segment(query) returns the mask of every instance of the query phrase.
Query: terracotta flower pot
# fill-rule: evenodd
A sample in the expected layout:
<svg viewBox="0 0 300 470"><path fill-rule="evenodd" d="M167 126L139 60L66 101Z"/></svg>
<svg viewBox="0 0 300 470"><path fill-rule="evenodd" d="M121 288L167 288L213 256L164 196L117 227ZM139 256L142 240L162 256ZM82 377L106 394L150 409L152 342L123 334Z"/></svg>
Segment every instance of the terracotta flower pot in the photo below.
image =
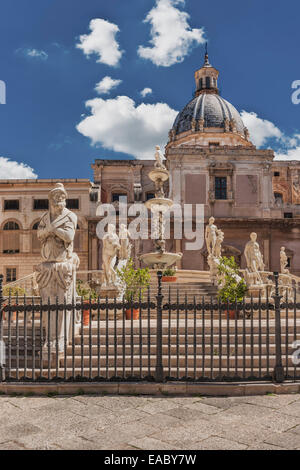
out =
<svg viewBox="0 0 300 470"><path fill-rule="evenodd" d="M84 310L83 313L83 326L88 326L90 322L90 310Z"/></svg>
<svg viewBox="0 0 300 470"><path fill-rule="evenodd" d="M229 319L233 319L233 321L236 317L237 313L235 310L229 310L227 313Z"/></svg>
<svg viewBox="0 0 300 470"><path fill-rule="evenodd" d="M177 281L177 277L175 276L163 276L162 278L162 282L175 282Z"/></svg>
<svg viewBox="0 0 300 470"><path fill-rule="evenodd" d="M131 317L134 320L138 320L139 318L139 309L134 309L135 308L131 309L126 309L125 313L126 317L127 320L131 320Z"/></svg>

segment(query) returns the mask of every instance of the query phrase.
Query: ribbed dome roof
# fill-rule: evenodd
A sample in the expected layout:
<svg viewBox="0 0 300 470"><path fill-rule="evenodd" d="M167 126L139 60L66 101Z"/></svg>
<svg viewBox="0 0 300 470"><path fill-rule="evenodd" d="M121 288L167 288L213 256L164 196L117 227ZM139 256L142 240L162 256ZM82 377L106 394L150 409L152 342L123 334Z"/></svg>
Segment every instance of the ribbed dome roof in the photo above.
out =
<svg viewBox="0 0 300 470"><path fill-rule="evenodd" d="M176 134L188 131L192 129L192 121L202 119L204 120L204 128L209 128L211 127L224 129L225 125L225 119L227 118L229 122L234 120L236 125L236 131L241 134L244 134L245 127L239 113L234 106L217 94L202 92L188 103L181 112L177 116L173 125Z"/></svg>

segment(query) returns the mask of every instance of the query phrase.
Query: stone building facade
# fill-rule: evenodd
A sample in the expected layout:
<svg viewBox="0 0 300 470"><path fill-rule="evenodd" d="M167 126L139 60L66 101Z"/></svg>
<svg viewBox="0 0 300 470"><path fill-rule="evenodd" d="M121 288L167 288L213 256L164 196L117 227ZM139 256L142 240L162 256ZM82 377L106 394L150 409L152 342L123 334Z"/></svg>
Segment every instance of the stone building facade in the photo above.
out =
<svg viewBox="0 0 300 470"><path fill-rule="evenodd" d="M251 231L257 232L266 267L270 271L279 270L280 263L279 258L280 247L285 245L291 272L300 276L300 161L275 161L273 150L259 150L251 142L251 138L237 110L219 94L218 83L219 73L210 63L206 54L203 67L195 72L196 89L194 97L178 115L169 134L169 141L165 149L166 165L170 172L170 181L166 193L178 204L203 204L206 223L210 216L214 216L217 224L224 232L223 255L234 255L241 267L245 268L244 249ZM112 203L118 208L119 200L125 197L128 203L144 202L153 196L155 189L148 175L154 165L154 160L107 160L97 159L92 165L94 174L93 183L88 180L0 180L0 269L7 281L30 274L40 259L39 250L35 231L36 225L44 210L36 201L46 200L48 191L54 182L62 181L68 191L71 207L78 214L79 228L74 248L81 260L81 270L100 270L102 263L102 245L96 234L96 227L101 217L96 215L99 204ZM196 251L186 251L186 240L174 240L171 232L171 238L167 242L167 250L181 252L184 256L177 267L185 269L207 270L205 247ZM138 255L153 250L153 241L149 240L134 240L133 255L137 261Z"/></svg>
<svg viewBox="0 0 300 470"><path fill-rule="evenodd" d="M31 274L35 269L36 265L41 262L40 249L40 244L37 238L37 229L40 218L46 211L48 207L48 193L53 187L56 182L63 182L68 194L68 207L74 211L78 218L77 234L74 243L74 249L78 254L81 262L80 269L88 270L88 216L92 207L90 200L90 196L92 185L88 179L70 179L44 180L0 180L0 271L4 276L5 283L19 279Z"/></svg>
<svg viewBox="0 0 300 470"><path fill-rule="evenodd" d="M279 270L280 264L279 255L280 247L285 245L289 260L290 268L293 273L300 275L300 161L274 161L274 152L270 150L259 150L251 142L251 137L244 125L240 115L233 105L219 95L218 86L219 73L210 63L206 54L203 67L195 72L196 89L194 97L178 115L169 134L169 141L165 150L166 164L170 172L170 182L169 195L176 202L182 204L203 204L206 223L210 216L215 216L217 225L225 232L224 246L224 255L234 255L241 267L245 268L244 248L252 231L257 232L260 245L263 252L266 268L272 271ZM147 176L154 161L114 161L96 160L94 166L94 179L101 187L101 202L116 201L121 194L126 195L129 203L138 200L145 201L154 190ZM186 240L170 240L167 249L184 253L179 266L184 269L208 270L205 246L199 251L186 250L185 244ZM93 269L101 267L101 245L96 236L96 225L99 218L90 219L90 231L93 247ZM151 240L135 242L135 254L151 251L153 247Z"/></svg>

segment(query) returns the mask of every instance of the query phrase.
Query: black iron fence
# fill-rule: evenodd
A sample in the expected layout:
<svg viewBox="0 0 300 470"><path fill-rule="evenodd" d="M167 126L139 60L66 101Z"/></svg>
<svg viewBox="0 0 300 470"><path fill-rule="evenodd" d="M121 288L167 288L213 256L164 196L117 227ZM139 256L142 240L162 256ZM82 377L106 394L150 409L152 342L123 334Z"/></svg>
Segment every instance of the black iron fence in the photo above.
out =
<svg viewBox="0 0 300 470"><path fill-rule="evenodd" d="M300 331L300 305L296 300L296 291L292 297L279 295L278 274L274 273L275 289L271 298L246 299L232 304L220 303L216 298L192 295L172 286L166 291L162 287L162 275L159 271L157 288L154 293L149 289L143 299L140 294L138 302L128 303L114 299L82 300L72 304L48 303L44 305L35 298L2 297L2 277L0 277L0 381L116 381L145 380L161 382L165 380L218 381L267 380L300 380L300 357L297 351L297 342Z"/></svg>

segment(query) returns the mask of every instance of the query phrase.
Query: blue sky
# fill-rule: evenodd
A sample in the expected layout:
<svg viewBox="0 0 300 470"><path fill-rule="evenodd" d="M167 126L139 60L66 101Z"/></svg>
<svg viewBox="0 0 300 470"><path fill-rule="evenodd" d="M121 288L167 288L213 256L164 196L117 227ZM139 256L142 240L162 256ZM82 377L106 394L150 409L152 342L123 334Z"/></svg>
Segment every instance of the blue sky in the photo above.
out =
<svg viewBox="0 0 300 470"><path fill-rule="evenodd" d="M166 143L167 132L175 115L192 97L194 89L194 70L202 66L205 40L208 40L210 61L220 72L219 84L222 96L233 104L243 115L256 144L262 147L272 146L282 158L300 158L300 106L292 103L292 82L300 80L299 59L300 30L299 26L300 4L297 0L283 2L265 1L216 0L212 2L197 0L69 0L2 0L0 19L0 80L5 81L7 87L6 104L0 106L0 177L26 177L33 173L23 165L31 167L39 178L91 177L91 164L95 158L147 158L156 144ZM105 76L122 82L108 90L109 78L95 89ZM151 24L158 34L154 44L151 30ZM141 91L148 87L153 91L142 97ZM94 30L90 29L91 21L95 19ZM91 99L93 108L85 106Z"/></svg>

